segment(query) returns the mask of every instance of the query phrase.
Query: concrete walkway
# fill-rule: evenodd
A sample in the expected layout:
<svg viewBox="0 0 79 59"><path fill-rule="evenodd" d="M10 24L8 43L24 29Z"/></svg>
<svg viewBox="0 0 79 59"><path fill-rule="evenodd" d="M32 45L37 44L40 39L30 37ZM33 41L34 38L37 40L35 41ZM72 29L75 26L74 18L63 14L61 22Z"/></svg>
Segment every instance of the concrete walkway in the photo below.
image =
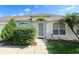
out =
<svg viewBox="0 0 79 59"><path fill-rule="evenodd" d="M38 39L36 40L37 44L36 46L30 46L21 48L12 46L0 46L0 53L3 54L1 53L5 54L3 53L8 54L48 54L48 52L45 44L43 40L44 39Z"/></svg>

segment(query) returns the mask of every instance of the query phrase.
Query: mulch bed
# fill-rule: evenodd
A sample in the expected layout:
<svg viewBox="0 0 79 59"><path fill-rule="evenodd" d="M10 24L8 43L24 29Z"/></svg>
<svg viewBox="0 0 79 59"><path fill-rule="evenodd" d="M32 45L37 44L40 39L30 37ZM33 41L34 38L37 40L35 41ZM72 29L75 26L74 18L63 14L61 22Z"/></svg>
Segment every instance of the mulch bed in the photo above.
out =
<svg viewBox="0 0 79 59"><path fill-rule="evenodd" d="M3 46L28 46L30 45L15 45L11 42L5 42L2 40L1 42L0 40L0 45ZM36 46L37 44L37 42L34 42L31 46Z"/></svg>
<svg viewBox="0 0 79 59"><path fill-rule="evenodd" d="M55 40L49 40L48 38L47 42L56 42L67 43L74 43L79 45L79 41L77 40L65 40L61 39L57 40L53 39Z"/></svg>

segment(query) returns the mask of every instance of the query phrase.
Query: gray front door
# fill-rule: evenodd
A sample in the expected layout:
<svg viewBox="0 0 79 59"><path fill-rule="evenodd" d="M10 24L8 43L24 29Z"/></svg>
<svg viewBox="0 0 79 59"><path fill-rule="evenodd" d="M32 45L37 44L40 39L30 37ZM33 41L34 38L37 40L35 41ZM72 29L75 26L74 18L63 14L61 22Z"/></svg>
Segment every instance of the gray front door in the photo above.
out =
<svg viewBox="0 0 79 59"><path fill-rule="evenodd" d="M44 23L38 23L38 36L39 38L43 38L44 36Z"/></svg>

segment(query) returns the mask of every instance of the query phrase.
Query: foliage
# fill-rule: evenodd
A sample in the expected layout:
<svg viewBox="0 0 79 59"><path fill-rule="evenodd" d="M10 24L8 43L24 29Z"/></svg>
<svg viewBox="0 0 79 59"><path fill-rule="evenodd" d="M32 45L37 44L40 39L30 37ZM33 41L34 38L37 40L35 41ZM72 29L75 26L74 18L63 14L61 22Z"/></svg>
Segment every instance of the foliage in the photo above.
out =
<svg viewBox="0 0 79 59"><path fill-rule="evenodd" d="M59 20L60 23L67 23L70 28L74 34L75 34L78 39L79 39L79 38L75 32L74 29L73 29L76 24L79 24L79 14L74 12L70 13L67 13L64 17L64 18Z"/></svg>
<svg viewBox="0 0 79 59"><path fill-rule="evenodd" d="M28 45L34 43L35 39L35 29L31 27L25 27L27 28L22 27L24 28L20 27L18 28L16 28L13 32L13 37L12 35L13 40L13 44L18 45Z"/></svg>
<svg viewBox="0 0 79 59"><path fill-rule="evenodd" d="M1 32L1 36L4 41L10 41L12 39L10 39L12 35L14 28L16 28L16 21L15 23L14 19L10 19L8 23L6 25Z"/></svg>
<svg viewBox="0 0 79 59"><path fill-rule="evenodd" d="M71 28L72 30L73 28L76 23L74 22L79 21L78 15L79 17L79 15L75 13L70 13L72 14L66 14L65 19L67 20L65 20Z"/></svg>
<svg viewBox="0 0 79 59"><path fill-rule="evenodd" d="M16 22L15 23L14 19L11 19L6 25L1 32L1 36L3 40L3 41L9 43L7 42L17 45L27 45L31 44L35 42L35 38L36 32L35 34L35 29L31 27L17 27Z"/></svg>

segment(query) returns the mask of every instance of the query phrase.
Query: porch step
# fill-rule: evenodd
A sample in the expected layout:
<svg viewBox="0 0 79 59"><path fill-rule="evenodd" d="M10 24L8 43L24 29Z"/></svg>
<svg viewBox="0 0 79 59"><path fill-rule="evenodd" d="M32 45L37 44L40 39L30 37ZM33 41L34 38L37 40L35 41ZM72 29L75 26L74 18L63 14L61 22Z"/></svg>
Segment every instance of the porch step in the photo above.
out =
<svg viewBox="0 0 79 59"><path fill-rule="evenodd" d="M37 45L41 45L44 46L45 44L44 39L36 39Z"/></svg>

